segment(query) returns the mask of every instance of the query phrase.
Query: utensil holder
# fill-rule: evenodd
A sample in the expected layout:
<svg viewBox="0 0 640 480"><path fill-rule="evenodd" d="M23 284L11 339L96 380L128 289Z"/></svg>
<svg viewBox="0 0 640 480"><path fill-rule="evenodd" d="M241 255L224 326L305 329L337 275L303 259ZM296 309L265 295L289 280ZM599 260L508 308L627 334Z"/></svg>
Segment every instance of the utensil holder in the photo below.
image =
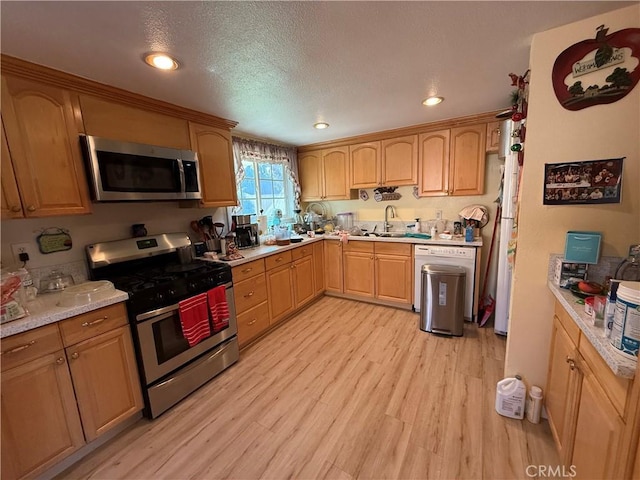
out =
<svg viewBox="0 0 640 480"><path fill-rule="evenodd" d="M220 240L219 238L215 238L206 241L207 250L211 252L221 252L221 247Z"/></svg>

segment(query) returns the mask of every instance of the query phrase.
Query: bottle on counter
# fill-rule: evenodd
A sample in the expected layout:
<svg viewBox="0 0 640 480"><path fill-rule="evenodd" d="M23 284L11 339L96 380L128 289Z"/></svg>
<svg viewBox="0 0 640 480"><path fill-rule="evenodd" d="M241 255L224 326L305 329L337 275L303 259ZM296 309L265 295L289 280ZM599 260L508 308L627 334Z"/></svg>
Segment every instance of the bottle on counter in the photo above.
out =
<svg viewBox="0 0 640 480"><path fill-rule="evenodd" d="M474 240L474 227L470 225L467 225L465 229L465 242L473 242Z"/></svg>
<svg viewBox="0 0 640 480"><path fill-rule="evenodd" d="M543 397L541 388L536 386L532 386L529 391L527 398L526 411L527 420L532 423L536 424L540 422L540 419L542 407L542 401Z"/></svg>

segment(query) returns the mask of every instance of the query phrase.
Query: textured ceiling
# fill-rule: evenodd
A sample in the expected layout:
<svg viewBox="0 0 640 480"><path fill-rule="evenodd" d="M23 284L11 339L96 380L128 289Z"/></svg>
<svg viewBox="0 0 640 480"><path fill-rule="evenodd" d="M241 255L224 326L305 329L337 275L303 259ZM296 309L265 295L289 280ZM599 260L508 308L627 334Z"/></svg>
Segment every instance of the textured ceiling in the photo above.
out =
<svg viewBox="0 0 640 480"><path fill-rule="evenodd" d="M527 69L531 40L534 33L629 5L635 2L455 2L215 2L211 1L175 2L27 2L1 2L1 49L3 53L162 100L239 122L236 131L282 143L301 145L416 124L497 110L508 106L511 89L508 73L523 73ZM167 51L179 59L183 67L175 72L162 72L149 68L140 60L145 52ZM427 109L420 102L431 93L446 97L444 104ZM330 123L330 128L321 132L311 127L317 120Z"/></svg>

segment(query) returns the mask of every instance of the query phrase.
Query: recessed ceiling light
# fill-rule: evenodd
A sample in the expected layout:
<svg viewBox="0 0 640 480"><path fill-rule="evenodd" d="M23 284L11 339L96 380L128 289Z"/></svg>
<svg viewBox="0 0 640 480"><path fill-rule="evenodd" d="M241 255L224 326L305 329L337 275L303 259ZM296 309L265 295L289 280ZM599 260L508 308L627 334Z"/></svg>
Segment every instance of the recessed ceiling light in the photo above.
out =
<svg viewBox="0 0 640 480"><path fill-rule="evenodd" d="M163 70L176 70L179 66L178 62L173 58L165 54L161 53L150 53L145 56L144 60L147 64L155 68Z"/></svg>
<svg viewBox="0 0 640 480"><path fill-rule="evenodd" d="M325 129L329 127L329 124L325 122L319 122L312 125L317 129Z"/></svg>
<svg viewBox="0 0 640 480"><path fill-rule="evenodd" d="M427 98L422 102L422 104L428 106L432 106L436 105L440 103L444 100L444 98L439 96L431 96Z"/></svg>

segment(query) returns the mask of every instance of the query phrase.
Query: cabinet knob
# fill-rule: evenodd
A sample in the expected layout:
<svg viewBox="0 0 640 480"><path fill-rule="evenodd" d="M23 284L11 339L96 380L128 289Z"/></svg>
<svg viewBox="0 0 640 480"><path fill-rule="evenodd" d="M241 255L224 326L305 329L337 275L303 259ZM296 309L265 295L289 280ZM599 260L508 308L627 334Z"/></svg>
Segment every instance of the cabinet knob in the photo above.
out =
<svg viewBox="0 0 640 480"><path fill-rule="evenodd" d="M12 208L11 206L11 211L15 213L17 213L21 211L21 208L18 206L13 206Z"/></svg>
<svg viewBox="0 0 640 480"><path fill-rule="evenodd" d="M75 360L75 359L79 358L79 354L78 352L74 352L71 356L71 358Z"/></svg>
<svg viewBox="0 0 640 480"><path fill-rule="evenodd" d="M61 365L65 363L65 361L64 357L58 357L60 358L56 359L56 363L57 365Z"/></svg>
<svg viewBox="0 0 640 480"><path fill-rule="evenodd" d="M245 298L248 298L253 296L254 295L254 291L252 291L244 295Z"/></svg>
<svg viewBox="0 0 640 480"><path fill-rule="evenodd" d="M568 363L571 370L575 370L577 368L576 365L575 360L569 356L567 356L566 359L566 363Z"/></svg>
<svg viewBox="0 0 640 480"><path fill-rule="evenodd" d="M27 207L27 211L32 212L36 211L36 207L32 205L30 205Z"/></svg>

